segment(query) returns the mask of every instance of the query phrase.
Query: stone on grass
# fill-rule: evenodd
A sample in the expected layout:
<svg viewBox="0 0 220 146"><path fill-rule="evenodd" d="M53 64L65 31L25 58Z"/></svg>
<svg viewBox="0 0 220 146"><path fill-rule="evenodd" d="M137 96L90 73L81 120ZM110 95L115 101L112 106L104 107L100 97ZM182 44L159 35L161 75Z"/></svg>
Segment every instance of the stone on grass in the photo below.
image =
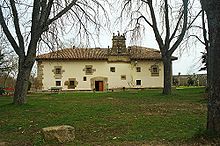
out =
<svg viewBox="0 0 220 146"><path fill-rule="evenodd" d="M10 144L7 142L0 142L0 146L8 146Z"/></svg>
<svg viewBox="0 0 220 146"><path fill-rule="evenodd" d="M42 131L45 141L50 141L62 143L71 142L75 139L75 131L74 127L67 125L63 125L59 126L55 126L43 128Z"/></svg>

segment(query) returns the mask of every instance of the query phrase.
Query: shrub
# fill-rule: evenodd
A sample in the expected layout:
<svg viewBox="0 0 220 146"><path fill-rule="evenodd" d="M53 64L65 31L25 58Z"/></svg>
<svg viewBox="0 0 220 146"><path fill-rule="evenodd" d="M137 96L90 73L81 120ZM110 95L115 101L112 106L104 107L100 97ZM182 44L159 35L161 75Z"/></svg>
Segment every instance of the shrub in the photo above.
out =
<svg viewBox="0 0 220 146"><path fill-rule="evenodd" d="M6 94L5 93L5 91L3 87L0 87L0 95Z"/></svg>

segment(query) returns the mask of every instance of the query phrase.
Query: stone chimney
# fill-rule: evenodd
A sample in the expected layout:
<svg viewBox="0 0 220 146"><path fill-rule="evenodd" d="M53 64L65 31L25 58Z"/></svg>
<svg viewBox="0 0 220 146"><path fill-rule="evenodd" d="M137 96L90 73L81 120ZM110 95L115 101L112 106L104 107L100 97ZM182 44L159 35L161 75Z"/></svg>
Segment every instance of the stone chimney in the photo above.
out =
<svg viewBox="0 0 220 146"><path fill-rule="evenodd" d="M119 31L117 35L116 36L113 32L112 45L111 54L116 54L114 55L118 54L116 55L125 54L127 53L126 42L125 34L120 35Z"/></svg>
<svg viewBox="0 0 220 146"><path fill-rule="evenodd" d="M111 62L130 62L130 59L128 49L126 47L126 41L125 34L120 35L119 31L117 35L116 36L113 32L112 44L112 48L108 48L108 61Z"/></svg>

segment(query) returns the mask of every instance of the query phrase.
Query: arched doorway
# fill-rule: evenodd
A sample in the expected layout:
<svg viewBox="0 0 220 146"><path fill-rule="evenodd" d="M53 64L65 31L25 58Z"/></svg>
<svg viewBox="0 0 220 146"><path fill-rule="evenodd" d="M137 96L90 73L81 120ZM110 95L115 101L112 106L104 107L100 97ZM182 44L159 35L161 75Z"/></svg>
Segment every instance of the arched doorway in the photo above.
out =
<svg viewBox="0 0 220 146"><path fill-rule="evenodd" d="M91 80L91 89L97 91L107 91L107 84L108 78L106 77L93 77L95 78L91 78L90 82Z"/></svg>

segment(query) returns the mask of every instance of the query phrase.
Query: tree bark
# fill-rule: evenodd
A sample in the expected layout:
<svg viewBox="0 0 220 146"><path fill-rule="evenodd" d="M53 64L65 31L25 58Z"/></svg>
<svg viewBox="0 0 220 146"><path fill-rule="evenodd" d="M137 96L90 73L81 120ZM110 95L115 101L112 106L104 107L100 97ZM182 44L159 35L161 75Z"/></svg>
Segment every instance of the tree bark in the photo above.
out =
<svg viewBox="0 0 220 146"><path fill-rule="evenodd" d="M171 93L171 73L172 69L171 71L172 66L171 57L163 57L164 74L164 83L163 94L168 95L172 94Z"/></svg>
<svg viewBox="0 0 220 146"><path fill-rule="evenodd" d="M13 103L19 105L26 103L26 97L28 89L29 81L30 76L31 72L34 62L35 61L28 62L30 63L25 62L25 60L20 61L19 59L19 71L17 76L17 80L16 82L14 95L13 99Z"/></svg>
<svg viewBox="0 0 220 146"><path fill-rule="evenodd" d="M208 22L209 36L210 46L209 46L207 51L208 57L208 82L209 86L208 95L208 107L207 126L207 130L210 131L220 134L220 22L220 1L218 0L201 0L202 8L206 11Z"/></svg>

